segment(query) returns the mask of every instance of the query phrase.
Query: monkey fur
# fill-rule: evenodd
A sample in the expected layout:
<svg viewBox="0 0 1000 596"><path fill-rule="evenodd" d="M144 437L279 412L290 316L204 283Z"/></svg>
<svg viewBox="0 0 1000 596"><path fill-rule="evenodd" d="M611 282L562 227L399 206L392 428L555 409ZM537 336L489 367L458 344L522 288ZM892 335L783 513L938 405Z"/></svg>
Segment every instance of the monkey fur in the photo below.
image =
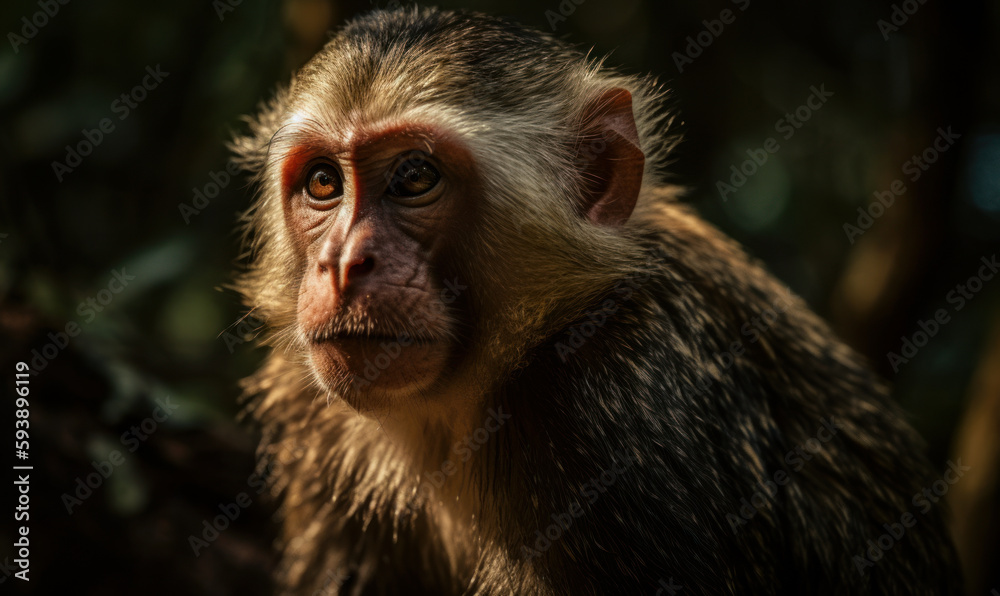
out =
<svg viewBox="0 0 1000 596"><path fill-rule="evenodd" d="M917 496L936 479L917 434L903 421L884 384L802 303L737 246L676 201L677 190L664 182L675 137L661 88L653 79L622 76L548 35L487 15L427 9L377 11L348 24L253 119L232 145L241 164L257 178L258 198L246 217L249 261L237 285L255 316L267 320L268 359L247 385L249 411L262 428L261 465L268 470L283 519L281 581L287 594L583 595L626 594L959 594L958 566L939 505L919 509ZM457 392L443 380L407 405L364 408L317 379L304 352L295 314L303 267L280 207L280 133L295 113L320 130L359 118L446 121L469 145L481 183L462 229L450 235L463 253L440 272L458 299L445 310L462 321L454 333ZM634 210L617 225L596 225L580 215L579 200L603 173L593 167L607 143L583 124L602 91L627 89L644 166ZM885 550L871 547L889 531L902 532ZM459 396L441 407L436 391Z"/></svg>

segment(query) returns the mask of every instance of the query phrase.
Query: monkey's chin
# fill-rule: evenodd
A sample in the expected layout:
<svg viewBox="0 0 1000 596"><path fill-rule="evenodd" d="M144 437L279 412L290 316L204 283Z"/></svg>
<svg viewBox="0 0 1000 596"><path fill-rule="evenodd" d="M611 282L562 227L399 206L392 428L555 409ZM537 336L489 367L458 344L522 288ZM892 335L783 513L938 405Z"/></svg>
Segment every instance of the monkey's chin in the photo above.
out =
<svg viewBox="0 0 1000 596"><path fill-rule="evenodd" d="M313 342L311 346L312 363L316 371L327 385L341 393L347 402L358 410L379 409L392 404L384 403L389 400L414 396L427 389L442 375L449 357L448 345L444 342L413 342L405 344L394 339L339 337L328 340Z"/></svg>

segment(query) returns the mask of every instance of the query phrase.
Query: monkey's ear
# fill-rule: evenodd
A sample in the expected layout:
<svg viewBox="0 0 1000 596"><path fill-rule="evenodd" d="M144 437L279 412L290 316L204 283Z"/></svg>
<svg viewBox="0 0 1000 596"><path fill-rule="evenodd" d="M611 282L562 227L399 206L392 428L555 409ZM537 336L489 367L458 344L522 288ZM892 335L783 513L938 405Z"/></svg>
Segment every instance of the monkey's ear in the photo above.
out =
<svg viewBox="0 0 1000 596"><path fill-rule="evenodd" d="M639 138L633 114L631 92L622 88L614 88L603 93L585 111L578 144L576 163L583 181L583 191L580 204L581 213L595 224L615 226L624 224L630 216L636 204L642 184L645 157L639 145Z"/></svg>

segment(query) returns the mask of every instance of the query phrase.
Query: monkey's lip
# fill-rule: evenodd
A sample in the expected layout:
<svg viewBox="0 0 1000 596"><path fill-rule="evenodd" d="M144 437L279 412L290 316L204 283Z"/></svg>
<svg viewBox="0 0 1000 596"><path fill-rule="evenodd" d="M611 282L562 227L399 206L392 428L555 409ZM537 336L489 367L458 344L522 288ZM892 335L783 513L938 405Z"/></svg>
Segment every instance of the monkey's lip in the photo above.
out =
<svg viewBox="0 0 1000 596"><path fill-rule="evenodd" d="M310 340L314 364L319 372L338 384L348 383L352 387L361 391L373 387L394 392L419 389L427 386L439 376L445 365L449 352L449 345L445 342L424 337L416 338L384 334L339 334Z"/></svg>

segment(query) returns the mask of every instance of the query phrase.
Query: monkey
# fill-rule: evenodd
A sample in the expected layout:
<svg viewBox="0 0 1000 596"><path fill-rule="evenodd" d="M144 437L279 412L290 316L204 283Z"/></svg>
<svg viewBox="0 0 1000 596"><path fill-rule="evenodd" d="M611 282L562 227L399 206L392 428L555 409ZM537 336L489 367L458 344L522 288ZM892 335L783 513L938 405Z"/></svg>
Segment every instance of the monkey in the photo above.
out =
<svg viewBox="0 0 1000 596"><path fill-rule="evenodd" d="M348 23L252 117L230 145L257 189L243 222L247 257L234 285L266 328L260 342L269 350L258 372L245 382L246 409L261 429L260 465L266 469L282 518L280 581L285 594L585 595L626 594L959 594L962 581L940 507L920 497L936 478L919 436L904 420L885 383L796 296L737 245L686 207L669 175L679 137L668 90L653 77L623 75L562 40L507 20L476 13L413 7L369 13Z"/></svg>

